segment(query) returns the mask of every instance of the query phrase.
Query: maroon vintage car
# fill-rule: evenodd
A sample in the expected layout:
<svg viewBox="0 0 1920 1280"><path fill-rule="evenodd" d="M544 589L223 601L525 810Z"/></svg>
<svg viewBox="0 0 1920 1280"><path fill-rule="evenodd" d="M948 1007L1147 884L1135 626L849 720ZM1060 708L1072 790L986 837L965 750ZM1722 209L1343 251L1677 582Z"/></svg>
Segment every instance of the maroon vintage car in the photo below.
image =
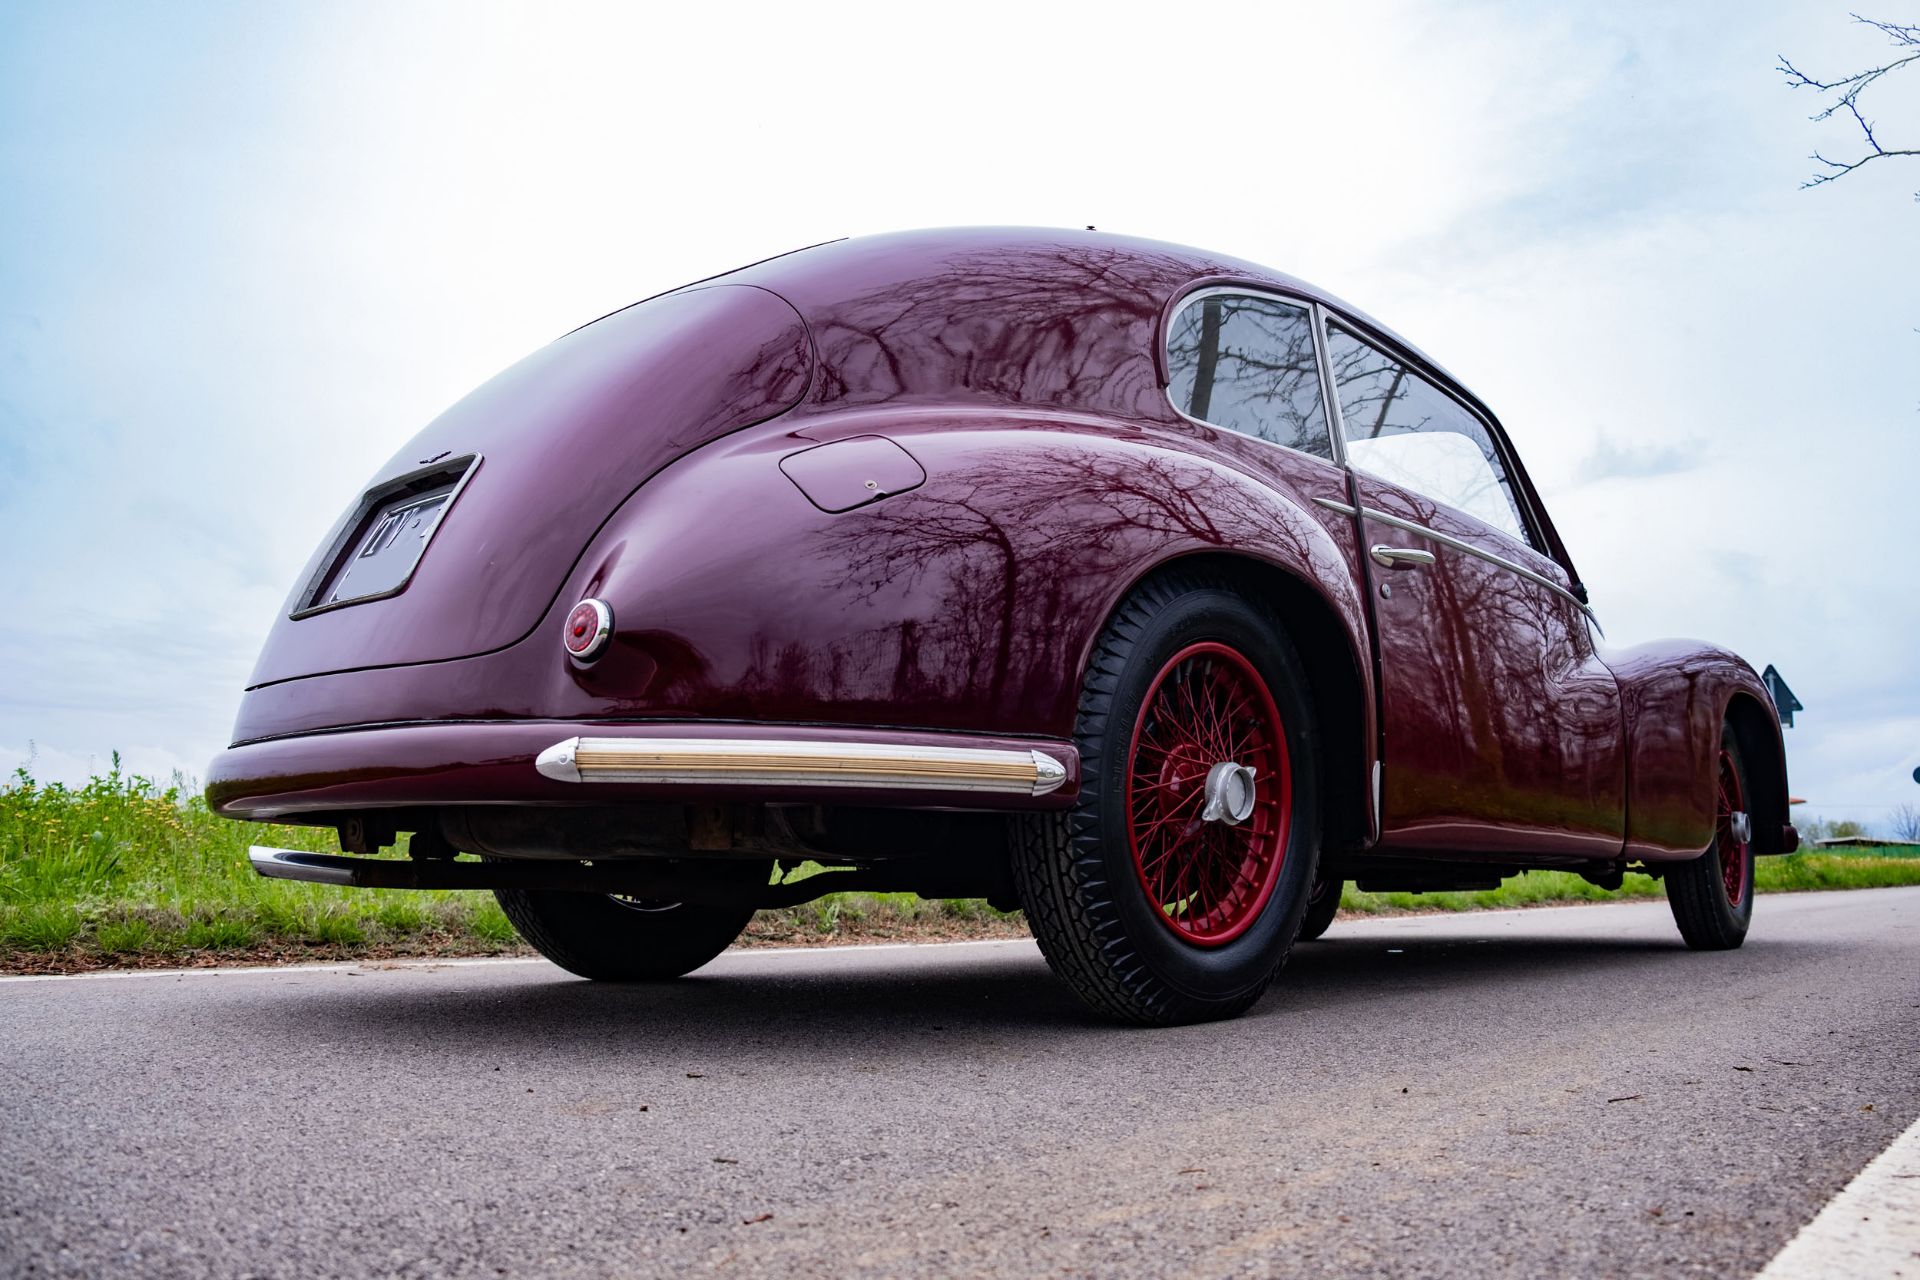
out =
<svg viewBox="0 0 1920 1280"><path fill-rule="evenodd" d="M1733 653L1692 642L1608 649L1568 553L1493 414L1427 357L1361 312L1289 276L1212 253L1101 234L999 229L899 234L816 246L658 296L584 326L507 370L439 417L382 468L314 555L268 640L207 793L221 814L337 827L345 857L256 849L263 874L359 886L491 888L527 941L575 974L618 981L679 976L727 947L755 910L853 887L972 897L1023 909L1054 971L1101 1013L1166 1024L1233 1015L1257 999L1298 939L1326 930L1342 886L1411 891L1488 887L1527 868L1562 868L1614 888L1629 867L1661 876L1688 946L1737 947L1752 915L1754 856L1794 850L1778 720L1759 679ZM407 833L405 857L372 858Z"/></svg>

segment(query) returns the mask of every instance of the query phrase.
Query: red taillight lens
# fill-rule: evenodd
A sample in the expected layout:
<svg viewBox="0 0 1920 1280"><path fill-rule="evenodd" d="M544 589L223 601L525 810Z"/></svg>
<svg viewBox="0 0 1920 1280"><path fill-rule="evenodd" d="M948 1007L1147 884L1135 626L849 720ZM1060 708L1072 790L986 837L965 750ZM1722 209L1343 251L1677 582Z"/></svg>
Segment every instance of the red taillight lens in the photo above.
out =
<svg viewBox="0 0 1920 1280"><path fill-rule="evenodd" d="M590 598L578 603L568 615L563 634L563 645L570 657L579 662L588 662L597 657L612 639L613 619L610 607L602 600Z"/></svg>

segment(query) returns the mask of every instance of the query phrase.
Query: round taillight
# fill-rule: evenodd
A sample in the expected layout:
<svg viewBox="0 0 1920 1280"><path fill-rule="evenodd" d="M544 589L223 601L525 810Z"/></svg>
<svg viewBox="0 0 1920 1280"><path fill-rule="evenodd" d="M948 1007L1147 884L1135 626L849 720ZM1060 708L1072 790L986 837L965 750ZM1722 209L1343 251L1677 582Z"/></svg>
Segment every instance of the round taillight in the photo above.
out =
<svg viewBox="0 0 1920 1280"><path fill-rule="evenodd" d="M610 607L603 601L593 597L579 602L570 612L566 620L563 635L563 644L566 651L575 661L588 662L599 656L611 639L613 627L613 616Z"/></svg>

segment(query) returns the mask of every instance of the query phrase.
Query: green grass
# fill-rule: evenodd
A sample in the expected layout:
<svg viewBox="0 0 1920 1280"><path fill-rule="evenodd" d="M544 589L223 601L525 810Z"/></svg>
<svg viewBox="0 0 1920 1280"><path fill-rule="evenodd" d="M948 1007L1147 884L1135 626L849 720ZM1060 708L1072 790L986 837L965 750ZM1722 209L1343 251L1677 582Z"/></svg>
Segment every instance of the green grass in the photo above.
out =
<svg viewBox="0 0 1920 1280"><path fill-rule="evenodd" d="M78 788L36 782L22 770L0 790L0 968L88 966L253 957L489 954L517 949L518 938L490 895L470 892L345 889L260 878L249 868L247 846L254 843L326 852L335 848L331 829L233 822L213 816L198 793L122 773L116 758L112 771ZM926 900L904 893L848 893L757 916L746 936L748 942L797 943L851 939L1006 936L1021 930L1021 920L971 899ZM1567 873L1535 872L1486 892L1413 895L1344 893L1342 905L1348 911L1464 910L1661 895L1657 881L1630 874L1623 889L1611 894ZM1920 884L1920 847L1859 853L1809 853L1761 861L1757 886L1772 891Z"/></svg>
<svg viewBox="0 0 1920 1280"><path fill-rule="evenodd" d="M247 863L247 846L256 843L320 851L336 849L331 829L230 822L212 815L201 796L120 772L117 759L111 772L77 788L35 782L22 770L0 792L0 965L33 953L68 952L80 960L248 954L263 951L484 953L514 946L512 929L489 895L453 892L352 890L261 879Z"/></svg>
<svg viewBox="0 0 1920 1280"><path fill-rule="evenodd" d="M1416 894L1402 893L1363 893L1348 885L1340 903L1344 911L1372 914L1413 910L1463 911L1665 896L1662 884L1648 876L1628 873L1620 890L1606 891L1569 872L1533 871L1504 881L1496 890ZM1757 860L1756 889L1761 893L1920 885L1920 846L1875 849L1873 856L1809 852Z"/></svg>
<svg viewBox="0 0 1920 1280"><path fill-rule="evenodd" d="M198 792L125 774L116 759L112 771L78 788L36 782L22 769L0 791L0 969L256 957L490 954L520 949L517 936L489 893L349 889L259 878L246 859L251 843L323 852L337 852L332 829L234 822L213 815ZM971 900L924 901L913 895L849 893L784 910L759 913L747 940L770 943L862 938L963 936L1016 931L1021 922Z"/></svg>

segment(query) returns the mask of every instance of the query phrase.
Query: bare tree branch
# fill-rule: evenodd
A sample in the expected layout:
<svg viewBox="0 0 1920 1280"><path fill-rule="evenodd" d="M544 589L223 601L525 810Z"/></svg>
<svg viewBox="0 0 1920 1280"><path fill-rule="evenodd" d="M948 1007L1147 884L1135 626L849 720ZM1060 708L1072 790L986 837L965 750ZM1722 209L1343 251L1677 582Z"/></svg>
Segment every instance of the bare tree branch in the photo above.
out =
<svg viewBox="0 0 1920 1280"><path fill-rule="evenodd" d="M1822 123L1844 109L1857 123L1868 149L1865 155L1850 161L1834 160L1816 151L1810 158L1826 168L1801 184L1804 190L1836 180L1871 161L1896 156L1920 156L1920 148L1887 148L1880 143L1873 124L1859 106L1861 93L1891 73L1920 61L1920 25L1901 24L1868 18L1856 13L1851 15L1854 21L1882 32L1896 49L1913 50L1882 64L1833 81L1819 79L1802 71L1782 54L1777 63L1790 88L1809 88L1821 95L1837 95L1822 110L1808 118Z"/></svg>

